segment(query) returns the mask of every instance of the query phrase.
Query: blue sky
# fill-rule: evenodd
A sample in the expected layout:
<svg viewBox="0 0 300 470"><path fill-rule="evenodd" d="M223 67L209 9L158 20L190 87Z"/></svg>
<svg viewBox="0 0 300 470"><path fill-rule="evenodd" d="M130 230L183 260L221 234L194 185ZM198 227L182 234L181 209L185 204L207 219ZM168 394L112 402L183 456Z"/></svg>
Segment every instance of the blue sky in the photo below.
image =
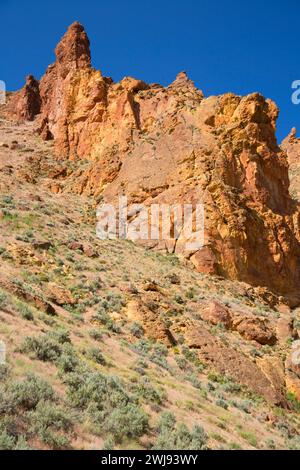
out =
<svg viewBox="0 0 300 470"><path fill-rule="evenodd" d="M26 74L33 73L38 79L54 59L54 48L70 23L76 20L84 24L91 41L93 66L117 81L127 74L151 82L156 82L166 85L173 81L179 71L184 69L206 96L231 91L238 94L246 94L257 91L274 100L281 109L277 133L280 141L293 126L300 128L300 105L293 105L291 101L291 83L300 78L299 33L300 0L246 0L242 2L237 0L164 0L138 1L66 0L38 1L0 0L1 34L2 38L0 70L0 79L5 81L10 91L22 87Z"/></svg>

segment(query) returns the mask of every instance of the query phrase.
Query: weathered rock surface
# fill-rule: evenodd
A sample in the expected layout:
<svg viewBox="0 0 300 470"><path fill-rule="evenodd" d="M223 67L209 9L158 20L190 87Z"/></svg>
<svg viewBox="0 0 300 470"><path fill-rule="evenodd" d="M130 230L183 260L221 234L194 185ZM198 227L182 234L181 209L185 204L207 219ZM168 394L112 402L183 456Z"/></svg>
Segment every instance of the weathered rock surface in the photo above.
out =
<svg viewBox="0 0 300 470"><path fill-rule="evenodd" d="M42 257L38 256L34 251L25 246L16 244L17 243L11 243L13 244L9 245L7 250L9 255L11 256L15 263L16 264L20 266L25 265L33 266L34 265L42 265L43 261Z"/></svg>
<svg viewBox="0 0 300 470"><path fill-rule="evenodd" d="M169 346L176 344L176 341L169 329L166 326L159 317L156 311L147 304L140 299L130 301L126 310L126 315L129 320L139 322L142 326L148 338L159 341Z"/></svg>
<svg viewBox="0 0 300 470"><path fill-rule="evenodd" d="M275 104L257 93L242 97L229 93L224 95L205 98L183 71L167 89L157 84L147 85L143 81L128 77L116 83L91 67L89 41L83 27L78 23L73 23L56 49L56 60L40 81L41 112L38 121L39 130L44 139L54 138L57 159L89 160L88 167L78 169L65 183L65 190L101 196L103 201L117 204L119 194L127 195L129 203L192 204L194 210L199 201L205 206L205 232L203 248L186 251L185 246L187 239L184 228L177 240L150 241L150 246L175 252L190 259L197 270L247 282L256 286L263 286L287 297L292 306L300 302L300 258L298 206L289 195L288 163L286 153L276 144L275 127L278 110ZM56 193L63 190L63 185L55 186ZM20 98L18 109L23 105Z"/></svg>
<svg viewBox="0 0 300 470"><path fill-rule="evenodd" d="M36 308L43 311L49 315L56 315L56 311L54 307L46 300L41 292L31 290L15 282L15 280L10 278L4 279L0 276L0 286L6 290L11 293L19 299L33 305Z"/></svg>
<svg viewBox="0 0 300 470"><path fill-rule="evenodd" d="M300 354L299 349L299 344L289 354L286 359L285 366L285 370L286 374L285 377L286 383L286 387L287 391L295 395L298 400L300 400L300 371L299 356Z"/></svg>
<svg viewBox="0 0 300 470"><path fill-rule="evenodd" d="M227 329L232 328L232 316L228 308L216 301L211 301L201 312L201 318L204 320L209 322L214 325L221 324Z"/></svg>
<svg viewBox="0 0 300 470"><path fill-rule="evenodd" d="M238 382L245 385L257 393L265 397L268 401L279 404L284 406L285 402L283 391L279 385L274 386L272 382L266 374L256 364L243 354L230 347L223 344L219 339L215 337L206 329L194 323L187 326L186 333L187 343L190 348L196 350L200 359L214 367L220 373L231 377Z"/></svg>
<svg viewBox="0 0 300 470"><path fill-rule="evenodd" d="M265 345L274 345L276 342L276 336L274 330L267 319L248 315L244 315L241 311L241 313L233 316L232 329L237 331L247 340L251 340L255 341L260 344Z"/></svg>
<svg viewBox="0 0 300 470"><path fill-rule="evenodd" d="M287 152L290 169L291 191L292 196L296 198L299 202L300 198L300 138L297 138L297 132L295 128L293 128L290 133L283 141L281 144L282 149Z"/></svg>
<svg viewBox="0 0 300 470"><path fill-rule="evenodd" d="M41 105L40 95L39 88L39 82L30 74L26 79L26 83L22 90L17 93L13 95L9 102L8 108L8 112L12 115L18 120L32 121L40 113Z"/></svg>
<svg viewBox="0 0 300 470"><path fill-rule="evenodd" d="M201 312L201 318L206 321L210 322L214 325L221 324L228 330L237 331L242 336L249 341L253 340L260 344L274 345L276 341L276 335L274 330L267 319L258 317L244 312L238 312L228 308L224 305L216 301L211 301Z"/></svg>
<svg viewBox="0 0 300 470"><path fill-rule="evenodd" d="M279 357L269 356L257 359L257 364L260 368L271 384L277 395L284 396L286 392L285 390L286 382L285 372L284 365L282 361Z"/></svg>
<svg viewBox="0 0 300 470"><path fill-rule="evenodd" d="M72 305L76 303L73 297L72 296L70 291L52 282L48 284L47 295L50 300L54 303L61 306L64 305Z"/></svg>

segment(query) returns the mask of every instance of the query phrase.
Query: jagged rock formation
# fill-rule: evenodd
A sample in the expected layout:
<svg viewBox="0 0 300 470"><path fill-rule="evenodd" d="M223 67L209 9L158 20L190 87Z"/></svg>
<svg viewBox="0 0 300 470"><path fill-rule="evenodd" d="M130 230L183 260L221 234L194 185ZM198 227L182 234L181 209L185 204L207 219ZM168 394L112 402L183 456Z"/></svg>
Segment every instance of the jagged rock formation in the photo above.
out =
<svg viewBox="0 0 300 470"><path fill-rule="evenodd" d="M296 134L297 132L295 128L293 128L290 133L283 141L281 144L282 149L287 152L290 170L291 190L291 195L300 201L300 138L297 138Z"/></svg>
<svg viewBox="0 0 300 470"><path fill-rule="evenodd" d="M292 128L288 136L282 141L281 145L282 149L286 151L288 156L289 164L292 165L299 162L299 150L300 152L299 144L299 140L296 136L297 132L296 128Z"/></svg>
<svg viewBox="0 0 300 470"><path fill-rule="evenodd" d="M14 116L17 120L21 120L33 121L36 115L40 113L41 105L39 87L39 82L30 74L26 79L26 83L24 87L21 91L17 93L12 96L9 102L8 109L8 113Z"/></svg>
<svg viewBox="0 0 300 470"><path fill-rule="evenodd" d="M83 27L78 23L74 23L56 48L56 62L49 67L39 86L41 112L37 119L39 131L45 139L54 139L57 159L87 159L90 163L87 169L79 169L65 185L68 190L102 197L105 202L117 203L118 195L125 194L130 202L178 204L203 202L205 207L205 243L202 249L189 252L183 250L185 241L184 233L173 243L152 241L150 245L158 249L167 249L188 257L194 264L197 270L266 287L285 296L293 306L300 302L300 269L299 214L297 205L289 195L288 163L286 153L276 144L275 125L278 112L276 104L256 93L243 97L230 94L205 98L183 71L167 89L157 84L147 85L142 81L127 77L117 84L91 67L89 41ZM16 109L21 110L25 89L12 100Z"/></svg>

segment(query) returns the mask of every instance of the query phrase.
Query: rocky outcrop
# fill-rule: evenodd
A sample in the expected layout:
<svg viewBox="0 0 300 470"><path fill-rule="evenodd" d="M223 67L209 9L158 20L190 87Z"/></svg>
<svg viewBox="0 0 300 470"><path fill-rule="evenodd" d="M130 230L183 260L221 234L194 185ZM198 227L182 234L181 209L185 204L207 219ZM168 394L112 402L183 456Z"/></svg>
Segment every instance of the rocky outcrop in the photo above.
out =
<svg viewBox="0 0 300 470"><path fill-rule="evenodd" d="M276 336L274 331L269 323L269 321L264 318L260 318L253 316L246 316L240 313L240 315L236 315L233 321L233 325L232 329L236 331L247 340L251 341L251 340L263 345L274 345L276 342Z"/></svg>
<svg viewBox="0 0 300 470"><path fill-rule="evenodd" d="M10 115L14 116L17 120L24 121L33 121L36 116L40 113L41 105L40 95L39 88L39 82L30 74L26 79L25 86L19 92L15 94L10 98L7 111Z"/></svg>
<svg viewBox="0 0 300 470"><path fill-rule="evenodd" d="M53 316L56 315L56 311L52 304L45 299L41 291L35 291L29 288L25 284L23 285L17 282L16 280L9 277L6 278L0 277L0 287L6 291L12 294L19 299L34 306L35 308L44 312L49 315Z"/></svg>
<svg viewBox="0 0 300 470"><path fill-rule="evenodd" d="M299 352L299 344L297 344L294 349L292 348L291 352L287 356L285 363L285 370L286 390L294 395L300 401L300 375Z"/></svg>
<svg viewBox="0 0 300 470"><path fill-rule="evenodd" d="M151 307L149 303L144 302L140 299L132 300L128 305L125 313L127 318L133 322L137 322L141 324L145 333L147 337L153 340L162 342L167 346L174 346L176 343L176 341L169 329L166 326L159 316L156 310Z"/></svg>
<svg viewBox="0 0 300 470"><path fill-rule="evenodd" d="M255 341L260 344L265 345L265 344L272 345L276 344L276 334L270 323L267 319L258 317L244 312L233 311L217 301L211 301L201 312L201 318L206 321L214 325L223 325L227 330L236 331L247 340L251 341Z"/></svg>
<svg viewBox="0 0 300 470"><path fill-rule="evenodd" d="M187 345L192 349L196 351L200 359L214 368L220 373L229 376L239 383L243 384L263 397L267 400L275 404L286 406L286 402L284 396L284 391L278 383L274 387L274 380L275 372L271 377L251 360L243 354L230 347L223 344L219 339L214 336L207 330L195 323L187 325L186 330Z"/></svg>
<svg viewBox="0 0 300 470"><path fill-rule="evenodd" d="M300 198L300 138L297 138L297 132L295 128L292 128L290 134L282 141L281 146L283 150L287 152L289 163L290 169L291 191L292 196L296 198L299 202Z"/></svg>
<svg viewBox="0 0 300 470"><path fill-rule="evenodd" d="M52 282L48 283L47 296L50 300L52 302L57 305L61 306L68 305L73 305L76 303L74 298L72 296L70 291Z"/></svg>
<svg viewBox="0 0 300 470"><path fill-rule="evenodd" d="M57 151L61 157L68 155L70 150L69 137L67 139L66 134L71 137L71 130L69 126L70 115L73 111L76 98L76 89L79 85L78 81L80 74L84 75L90 71L91 60L89 44L89 40L82 26L76 21L71 27L58 45L55 51L56 57L56 62L49 66L40 83L40 92L42 107L39 130L45 140L55 137ZM90 90L86 90L87 95Z"/></svg>
<svg viewBox="0 0 300 470"><path fill-rule="evenodd" d="M297 164L299 164L300 156L299 158L300 150L300 139L297 138L297 132L296 128L292 128L288 136L282 141L281 145L282 149L286 151L288 156L288 158L290 165Z"/></svg>
<svg viewBox="0 0 300 470"><path fill-rule="evenodd" d="M297 205L289 195L288 163L286 153L276 144L275 127L278 110L275 104L257 93L242 97L230 93L220 96L205 97L183 71L168 88L127 77L116 83L91 67L89 41L83 27L78 23L73 23L56 49L56 62L48 68L40 83L41 112L38 121L39 131L44 139L54 138L57 159L89 160L89 167L80 168L57 189L93 195L116 205L120 194L127 195L129 203L158 204L191 204L194 210L199 201L205 206L205 224L204 245L201 249L185 250L187 239L184 228L175 240L147 240L149 247L171 251L190 259L198 271L214 274L268 288L288 298L291 305L299 304L300 267L299 216Z"/></svg>
<svg viewBox="0 0 300 470"><path fill-rule="evenodd" d="M232 316L230 310L220 303L216 301L211 301L201 312L201 318L206 321L214 325L223 325L227 329L232 329Z"/></svg>

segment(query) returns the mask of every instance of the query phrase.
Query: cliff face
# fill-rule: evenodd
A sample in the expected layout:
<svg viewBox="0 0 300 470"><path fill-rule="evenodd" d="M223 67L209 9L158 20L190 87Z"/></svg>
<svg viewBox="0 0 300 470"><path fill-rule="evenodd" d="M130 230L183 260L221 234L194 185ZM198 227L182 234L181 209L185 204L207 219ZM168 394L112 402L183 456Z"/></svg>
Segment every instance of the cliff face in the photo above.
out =
<svg viewBox="0 0 300 470"><path fill-rule="evenodd" d="M299 214L296 203L290 198L287 155L277 144L275 136L275 124L278 112L275 104L257 93L242 97L229 94L205 98L183 71L167 89L157 84L148 85L142 81L127 77L117 84L91 67L89 41L82 26L75 22L56 48L56 62L50 66L40 82L36 98L40 105L36 109L38 129L44 139L54 139L57 159L88 160L90 165L84 170L78 170L71 182L65 183L68 189L77 192L102 197L105 202L117 203L118 195L125 194L130 202L179 204L203 202L205 207L205 246L191 253L183 250L185 240L183 235L174 243L165 240L161 243L150 241L151 247L170 250L188 257L199 271L212 273L266 287L287 297L293 306L300 301L300 269ZM24 99L24 89L12 101L19 117L27 119L27 110L30 100Z"/></svg>

